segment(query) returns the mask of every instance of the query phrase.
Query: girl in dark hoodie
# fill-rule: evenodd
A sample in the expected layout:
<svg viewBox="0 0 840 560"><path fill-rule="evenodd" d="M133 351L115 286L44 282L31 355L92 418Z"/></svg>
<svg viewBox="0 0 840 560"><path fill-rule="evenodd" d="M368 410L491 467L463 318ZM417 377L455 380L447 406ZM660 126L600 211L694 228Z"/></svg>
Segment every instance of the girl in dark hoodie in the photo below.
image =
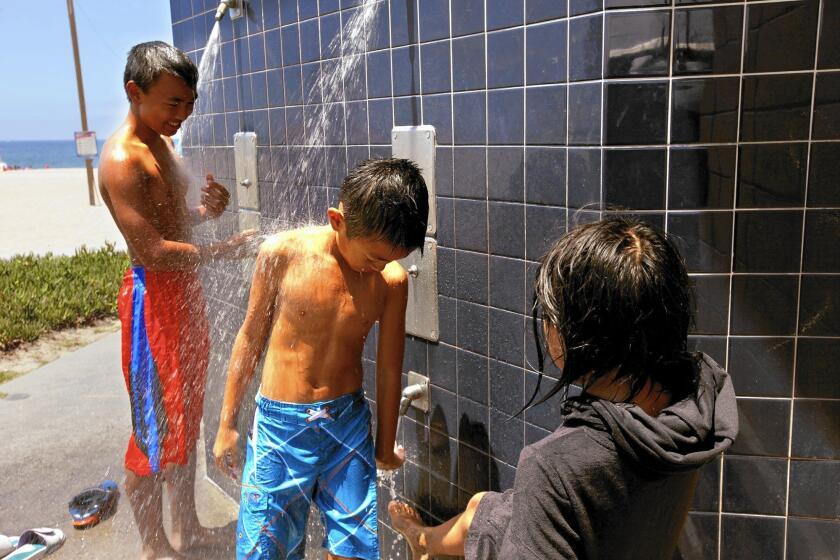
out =
<svg viewBox="0 0 840 560"><path fill-rule="evenodd" d="M388 504L393 526L405 536L415 559L439 555L465 556L470 559L539 560L562 558L671 559L696 486L698 469L732 444L738 429L735 397L729 377L709 356L687 352L687 336L692 314L690 287L683 260L668 238L647 224L622 218L611 218L577 227L561 237L542 259L535 282L534 330L543 332L550 357L562 372L559 381L540 402L575 384L583 389L579 397L566 397L562 404L563 424L554 434L522 449L513 488L503 493L487 492L474 495L463 513L437 527L424 526L415 510L399 501ZM539 365L542 372L542 351L538 342Z"/></svg>

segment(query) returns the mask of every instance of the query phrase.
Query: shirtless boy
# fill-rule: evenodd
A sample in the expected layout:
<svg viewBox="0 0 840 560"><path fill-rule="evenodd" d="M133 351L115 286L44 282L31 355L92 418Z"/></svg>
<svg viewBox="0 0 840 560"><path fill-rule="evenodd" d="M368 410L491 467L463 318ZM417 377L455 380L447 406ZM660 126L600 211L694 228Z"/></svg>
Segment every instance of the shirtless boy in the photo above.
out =
<svg viewBox="0 0 840 560"><path fill-rule="evenodd" d="M265 241L257 259L247 313L233 348L214 454L218 465L235 477L239 466L239 436L236 425L241 402L259 360L266 349L253 427L246 445L237 540L237 558L304 558L306 520L312 501L319 507L327 529L324 544L330 558L378 559L376 468L395 469L404 462L404 451L395 444L404 342L407 274L396 261L423 244L428 214L428 191L417 167L407 160L389 159L364 161L343 180L338 208L327 209L329 225L290 231ZM362 351L370 328L379 321L376 381L377 430L374 444L371 434L370 413L362 389Z"/></svg>
<svg viewBox="0 0 840 560"><path fill-rule="evenodd" d="M200 526L194 504L195 449L202 412L204 387L209 348L204 302L196 271L199 266L215 258L236 258L243 253L250 234L239 235L202 247L190 242L190 225L221 215L229 201L229 193L208 174L200 207L188 209L185 198L188 181L170 138L190 115L197 95L198 69L183 52L161 41L136 45L129 53L123 81L131 107L122 126L107 140L100 162L99 179L101 194L126 241L132 265L125 275L117 303L122 326L122 365L132 409L132 430L125 458L126 490L142 537L142 559L180 558L178 553L193 545L210 543L223 537ZM171 544L165 535L162 520L162 482L169 483L172 513Z"/></svg>

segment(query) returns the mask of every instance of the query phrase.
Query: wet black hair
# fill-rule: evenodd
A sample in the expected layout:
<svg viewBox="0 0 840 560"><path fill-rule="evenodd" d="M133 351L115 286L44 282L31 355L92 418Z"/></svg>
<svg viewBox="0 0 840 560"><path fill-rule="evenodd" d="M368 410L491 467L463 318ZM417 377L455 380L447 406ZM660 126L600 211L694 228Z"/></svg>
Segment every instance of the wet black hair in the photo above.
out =
<svg viewBox="0 0 840 560"><path fill-rule="evenodd" d="M162 72L166 72L182 79L197 94L198 74L198 69L186 53L179 49L162 41L153 41L138 44L132 47L129 52L124 72L123 82L124 86L130 81L134 81L143 92L147 92L150 87Z"/></svg>
<svg viewBox="0 0 840 560"><path fill-rule="evenodd" d="M543 366L541 320L556 328L561 343L564 363L559 380L539 402L543 402L573 384L581 385L584 389L598 379L616 370L616 381L627 382L630 401L650 381L660 384L675 402L695 393L699 372L699 356L687 351L687 337L692 318L692 294L684 262L676 247L664 233L643 222L623 217L613 217L579 226L564 234L546 253L537 270L534 291L533 325L541 381ZM539 392L539 383L526 408L533 403Z"/></svg>
<svg viewBox="0 0 840 560"><path fill-rule="evenodd" d="M419 167L408 159L389 158L364 160L343 179L340 196L346 222L348 237L371 237L405 249L412 249L423 246L427 226L429 205L427 188Z"/></svg>

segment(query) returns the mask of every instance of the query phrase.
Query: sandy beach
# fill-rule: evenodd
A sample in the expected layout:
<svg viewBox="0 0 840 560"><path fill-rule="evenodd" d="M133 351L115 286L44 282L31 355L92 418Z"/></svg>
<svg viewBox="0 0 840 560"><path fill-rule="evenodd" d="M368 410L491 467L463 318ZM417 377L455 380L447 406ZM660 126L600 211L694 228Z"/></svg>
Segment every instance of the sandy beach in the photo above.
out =
<svg viewBox="0 0 840 560"><path fill-rule="evenodd" d="M52 252L58 254L73 254L78 247L84 245L90 248L102 247L107 242L111 242L121 249L125 249L124 240L97 194L97 206L89 206L86 172L84 168L72 169L37 169L0 172L0 259L6 259L18 254Z"/></svg>

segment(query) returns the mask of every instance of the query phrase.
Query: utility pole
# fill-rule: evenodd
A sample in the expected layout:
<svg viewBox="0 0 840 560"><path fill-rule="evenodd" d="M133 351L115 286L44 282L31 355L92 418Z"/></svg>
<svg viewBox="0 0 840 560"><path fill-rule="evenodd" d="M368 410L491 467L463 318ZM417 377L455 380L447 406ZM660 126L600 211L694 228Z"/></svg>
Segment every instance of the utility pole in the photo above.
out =
<svg viewBox="0 0 840 560"><path fill-rule="evenodd" d="M81 118L82 131L87 133L88 127L86 113L86 108L82 75L77 37L73 0L67 0L67 7L74 57L76 77ZM92 207L96 205L94 176L93 171L92 159L85 157L85 163L88 182L89 202Z"/></svg>

